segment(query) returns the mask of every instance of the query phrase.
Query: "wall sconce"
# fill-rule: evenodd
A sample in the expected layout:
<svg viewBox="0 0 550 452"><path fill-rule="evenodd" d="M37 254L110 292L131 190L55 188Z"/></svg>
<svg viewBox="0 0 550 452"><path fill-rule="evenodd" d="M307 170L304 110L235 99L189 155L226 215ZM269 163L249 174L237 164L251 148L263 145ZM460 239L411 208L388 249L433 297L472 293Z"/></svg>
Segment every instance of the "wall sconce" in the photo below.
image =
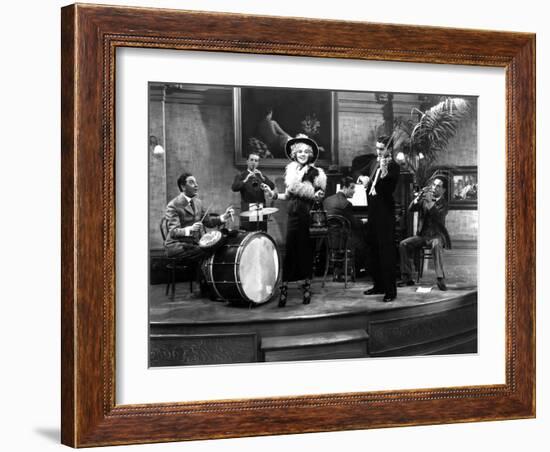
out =
<svg viewBox="0 0 550 452"><path fill-rule="evenodd" d="M163 147L159 144L158 138L156 136L150 135L149 138L149 146L152 151L153 155L160 157L160 156L164 155L165 151Z"/></svg>
<svg viewBox="0 0 550 452"><path fill-rule="evenodd" d="M164 148L160 145L156 145L153 150L153 155L159 156L164 154Z"/></svg>

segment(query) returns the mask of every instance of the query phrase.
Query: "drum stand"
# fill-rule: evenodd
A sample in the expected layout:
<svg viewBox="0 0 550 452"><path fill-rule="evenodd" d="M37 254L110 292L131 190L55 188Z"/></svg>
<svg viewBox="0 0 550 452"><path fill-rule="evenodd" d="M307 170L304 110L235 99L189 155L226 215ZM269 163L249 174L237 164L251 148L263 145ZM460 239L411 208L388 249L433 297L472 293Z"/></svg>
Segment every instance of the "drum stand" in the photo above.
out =
<svg viewBox="0 0 550 452"><path fill-rule="evenodd" d="M259 229L260 220L259 219L259 211L263 209L263 205L259 203L255 206L256 214L256 221L255 219L256 227L256 231L260 230Z"/></svg>

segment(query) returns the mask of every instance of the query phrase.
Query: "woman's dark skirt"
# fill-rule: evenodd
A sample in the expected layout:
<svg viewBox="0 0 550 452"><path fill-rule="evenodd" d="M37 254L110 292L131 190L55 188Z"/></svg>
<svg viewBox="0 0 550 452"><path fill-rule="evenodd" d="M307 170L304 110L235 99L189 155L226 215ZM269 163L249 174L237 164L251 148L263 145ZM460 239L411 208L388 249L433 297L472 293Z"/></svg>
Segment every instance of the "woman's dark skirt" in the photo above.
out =
<svg viewBox="0 0 550 452"><path fill-rule="evenodd" d="M288 210L288 217L286 237L286 251L283 263L283 282L295 281L307 279L311 279L313 268L313 244L310 235L309 230L311 219L310 212L312 201L306 200L299 198L294 198L289 201Z"/></svg>

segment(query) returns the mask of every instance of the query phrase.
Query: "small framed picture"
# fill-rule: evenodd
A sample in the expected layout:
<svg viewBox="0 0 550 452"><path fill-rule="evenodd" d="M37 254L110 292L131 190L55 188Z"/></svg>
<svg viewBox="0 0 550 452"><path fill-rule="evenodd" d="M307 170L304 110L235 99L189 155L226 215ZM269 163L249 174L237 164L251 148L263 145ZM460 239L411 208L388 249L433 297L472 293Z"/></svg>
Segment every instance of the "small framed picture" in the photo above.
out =
<svg viewBox="0 0 550 452"><path fill-rule="evenodd" d="M477 209L478 193L479 188L478 183L478 175L476 167L456 167L451 172L451 187L449 191L449 207L452 209L456 209L473 210Z"/></svg>

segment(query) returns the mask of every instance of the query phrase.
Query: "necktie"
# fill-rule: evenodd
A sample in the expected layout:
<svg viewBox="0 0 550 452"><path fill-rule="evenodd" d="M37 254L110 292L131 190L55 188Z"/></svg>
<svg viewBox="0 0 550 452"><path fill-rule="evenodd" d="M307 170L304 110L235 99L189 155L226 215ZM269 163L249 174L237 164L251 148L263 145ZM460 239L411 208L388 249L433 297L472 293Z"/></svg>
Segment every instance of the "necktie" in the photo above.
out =
<svg viewBox="0 0 550 452"><path fill-rule="evenodd" d="M193 212L194 218L196 215L195 204L193 199L190 199L190 205Z"/></svg>

